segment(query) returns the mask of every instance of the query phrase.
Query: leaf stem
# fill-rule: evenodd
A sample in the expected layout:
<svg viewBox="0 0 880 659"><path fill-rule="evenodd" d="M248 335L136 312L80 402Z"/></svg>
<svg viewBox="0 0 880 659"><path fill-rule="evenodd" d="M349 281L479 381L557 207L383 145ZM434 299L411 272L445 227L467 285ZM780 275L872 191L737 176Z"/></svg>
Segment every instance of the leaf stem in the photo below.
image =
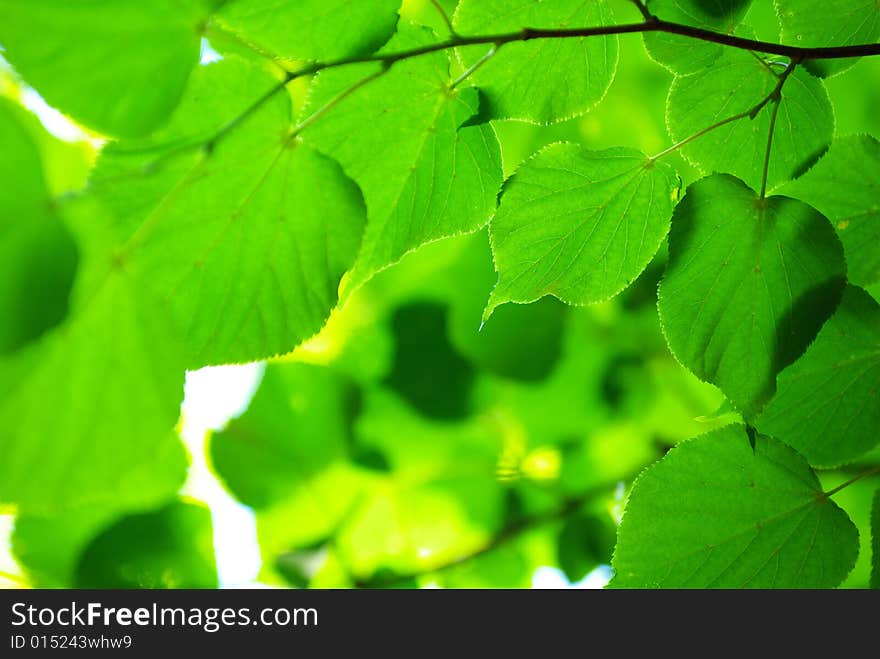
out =
<svg viewBox="0 0 880 659"><path fill-rule="evenodd" d="M242 112L224 125L207 141L202 146L204 152L208 155L212 153L218 144L222 140L237 127L266 104L292 80L291 74L289 72L282 80L268 90Z"/></svg>
<svg viewBox="0 0 880 659"><path fill-rule="evenodd" d="M523 518L504 527L484 545L469 553L454 558L445 562L427 566L423 569L407 573L392 574L378 578L365 578L355 579L354 584L355 588L369 588L392 587L397 584L424 576L447 571L483 556L514 540L529 531L542 526L566 519L597 498L614 490L620 482L631 480L636 474L593 487L567 498L557 507L542 513Z"/></svg>
<svg viewBox="0 0 880 659"><path fill-rule="evenodd" d="M752 109L733 115L708 126L693 134L683 139L664 150L649 158L650 161L654 161L664 157L676 151L690 143L711 132L728 124L745 118L751 115Z"/></svg>
<svg viewBox="0 0 880 659"><path fill-rule="evenodd" d="M760 194L760 199L765 199L766 195L769 167L775 128L781 99L781 95L777 94L772 100L773 105L768 132L767 146L765 152L762 174L762 180Z"/></svg>
<svg viewBox="0 0 880 659"><path fill-rule="evenodd" d="M463 36L454 34L449 39L402 51L349 57L323 62L316 62L288 74L289 80L319 72L325 69L353 64L373 62L383 62L391 64L411 58L460 47L489 44L498 47L507 43L531 41L541 39L564 39L652 32L662 32L741 49L789 57L793 60L850 58L880 55L880 43L875 43L828 47L801 47L744 38L653 18L642 22L613 25L558 29L546 29L526 28L513 32L490 35Z"/></svg>
<svg viewBox="0 0 880 659"><path fill-rule="evenodd" d="M760 198L764 199L766 195L766 191L772 145L775 131L776 122L781 101L781 93L786 81L802 60L799 58L794 58L787 67L778 77L778 82L768 98L764 102L765 106L768 102L773 102L773 107L768 134L768 139L763 166Z"/></svg>
<svg viewBox="0 0 880 659"><path fill-rule="evenodd" d="M449 31L452 36L457 36L457 33L449 16L438 0L430 0L431 3L442 18Z"/></svg>
<svg viewBox="0 0 880 659"><path fill-rule="evenodd" d="M238 33L220 24L215 20L211 20L206 29L206 37L209 39L213 35L233 41L257 55L270 62L285 73L291 70L283 64L284 58L260 44L250 41Z"/></svg>
<svg viewBox="0 0 880 659"><path fill-rule="evenodd" d="M369 83L385 74L389 69L391 65L385 64L381 69L366 77L344 90L299 123L293 128L287 141L294 139L303 131L346 98Z"/></svg>
<svg viewBox="0 0 880 659"><path fill-rule="evenodd" d="M747 118L754 119L769 102L775 102L775 109L771 124L775 126L775 112L778 108L778 99L781 99L781 91L788 77L796 67L796 63L792 62L781 75L771 72L778 78L776 84L769 94L752 107L742 112L733 115L714 123L683 139L648 159L652 162L668 155L707 134L730 123ZM764 173L766 180L766 169Z"/></svg>
<svg viewBox="0 0 880 659"><path fill-rule="evenodd" d="M261 97L240 115L229 122L204 144L204 151L209 154L221 140L289 83L301 77L312 75L324 70L353 64L377 62L389 67L400 61L464 46L490 44L496 52L506 43L531 41L538 39L564 39L652 32L664 32L741 49L785 56L796 62L811 59L847 58L880 55L880 43L814 48L785 45L744 38L662 20L652 16L645 6L643 15L647 14L645 21L637 23L562 29L546 29L524 28L518 31L493 35L462 36L454 33L446 40L403 51L350 57L323 62L314 62L297 70L287 71L283 80ZM754 115L772 98L768 98L754 110ZM742 117L737 116L724 121L713 129ZM645 4L632 0L641 8Z"/></svg>
<svg viewBox="0 0 880 659"><path fill-rule="evenodd" d="M823 493L824 498L828 498L862 479L875 475L880 474L880 465L866 470L860 473L833 489Z"/></svg>
<svg viewBox="0 0 880 659"><path fill-rule="evenodd" d="M494 46L488 51L472 65L453 81L449 86L450 90L454 89L468 78L498 52L498 47Z"/></svg>

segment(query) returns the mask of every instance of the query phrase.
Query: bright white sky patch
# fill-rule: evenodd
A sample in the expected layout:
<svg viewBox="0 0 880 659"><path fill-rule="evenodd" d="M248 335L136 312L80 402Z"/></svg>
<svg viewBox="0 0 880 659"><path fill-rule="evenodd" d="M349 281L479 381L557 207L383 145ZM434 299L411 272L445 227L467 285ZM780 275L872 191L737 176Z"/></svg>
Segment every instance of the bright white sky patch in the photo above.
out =
<svg viewBox="0 0 880 659"><path fill-rule="evenodd" d="M598 566L578 582L569 582L562 571L556 568L544 566L537 568L532 577L532 588L539 589L602 589L610 580L612 575L610 566L602 564Z"/></svg>
<svg viewBox="0 0 880 659"><path fill-rule="evenodd" d="M200 44L200 64L205 65L222 60L223 58L211 45L209 41L205 38L202 38Z"/></svg>
<svg viewBox="0 0 880 659"><path fill-rule="evenodd" d="M26 87L22 89L21 100L22 105L35 114L49 133L62 140L70 142L89 141L90 137L76 124L63 114L47 104L40 94L31 88Z"/></svg>
<svg viewBox="0 0 880 659"><path fill-rule="evenodd" d="M255 518L252 510L233 499L209 469L205 455L205 439L209 431L222 429L233 418L240 415L247 407L262 377L263 363L246 365L210 367L187 373L182 411L183 421L181 436L191 455L192 462L183 493L208 504L212 515L215 549L220 587L236 587L251 584L256 578L261 565L260 551L257 539Z"/></svg>

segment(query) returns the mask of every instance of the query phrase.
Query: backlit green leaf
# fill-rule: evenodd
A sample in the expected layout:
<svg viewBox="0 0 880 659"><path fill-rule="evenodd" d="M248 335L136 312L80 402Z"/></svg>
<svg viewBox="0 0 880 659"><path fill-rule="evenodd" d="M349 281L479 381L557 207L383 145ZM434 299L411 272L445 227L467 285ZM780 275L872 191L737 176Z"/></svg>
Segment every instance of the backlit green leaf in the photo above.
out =
<svg viewBox="0 0 880 659"><path fill-rule="evenodd" d="M824 495L820 483L803 458L782 443L762 435L755 436L753 449L743 426L727 426L674 447L662 460L644 472L634 483L618 533L618 540L612 565L616 572L612 587L707 588L828 588L837 586L851 570L858 552L858 532L846 513Z"/></svg>
<svg viewBox="0 0 880 659"><path fill-rule="evenodd" d="M18 561L25 569L32 585L45 588L72 588L75 584L75 572L80 556L92 539L122 516L138 511L153 509L172 498L184 482L188 465L185 449L179 441L161 443L162 453L156 454L152 459L141 462L133 472L127 474L126 488L119 488L113 500L95 505L65 510L53 515L20 515L16 518L11 547Z"/></svg>
<svg viewBox="0 0 880 659"><path fill-rule="evenodd" d="M876 42L880 34L880 5L874 0L774 0L782 29L782 41L792 45L810 47L843 46ZM822 76L834 75L852 66L856 60L848 59L807 61L806 65L814 74Z"/></svg>
<svg viewBox="0 0 880 659"><path fill-rule="evenodd" d="M116 214L125 260L169 303L185 335L189 366L247 361L288 351L320 329L336 302L339 282L357 252L364 221L363 203L359 191L336 164L293 137L290 101L282 92L275 95L210 152L186 147L208 139L251 102L276 84L270 77L240 60L230 58L199 70L186 98L167 129L146 142L123 142L106 149L95 173L93 190ZM200 110L205 97L215 98L211 110Z"/></svg>
<svg viewBox="0 0 880 659"><path fill-rule="evenodd" d="M663 20L692 26L725 34L731 34L743 18L751 5L751 0L648 0L647 6L652 15ZM648 32L644 37L646 49L653 59L678 74L688 74L712 65L723 51L723 46L716 44L682 36L658 32Z"/></svg>
<svg viewBox="0 0 880 659"><path fill-rule="evenodd" d="M308 488L311 479L336 461L346 459L352 441L351 428L359 399L357 389L347 379L324 367L292 363L268 365L258 391L245 414L231 423L226 429L213 435L210 444L210 454L214 469L239 500L254 508L264 508L282 501L301 488Z"/></svg>
<svg viewBox="0 0 880 659"><path fill-rule="evenodd" d="M0 424L5 430L0 436L0 502L18 504L22 510L40 513L140 496L141 485L132 475L142 463L150 463L178 440L169 433L177 418L183 394L184 366L173 329L165 310L138 281L116 270L107 275L105 281L74 307L68 319L36 343L0 363Z"/></svg>
<svg viewBox="0 0 880 659"><path fill-rule="evenodd" d="M659 289L658 309L668 343L676 358L699 377L720 387L747 419L753 418L774 393L776 373L800 356L838 304L844 283L845 269L842 247L827 219L804 203L780 196L761 199L741 181L725 175L714 175L692 184L674 214L669 240L669 263Z"/></svg>
<svg viewBox="0 0 880 659"><path fill-rule="evenodd" d="M518 119L542 123L552 123L585 113L605 95L615 74L618 58L618 41L616 36L593 37L508 43L474 72L470 79L485 93L488 104L487 113L494 118ZM613 13L606 0L556 0L549 2L538 0L463 0L458 4L454 20L455 29L463 35L510 33L526 28L583 28L614 24ZM472 66L490 50L490 45L460 49L460 56L465 67Z"/></svg>
<svg viewBox="0 0 880 659"><path fill-rule="evenodd" d="M499 277L488 304L486 316L498 305L509 301L527 303L546 295L552 295L570 304L586 304L606 299L620 292L638 276L651 260L668 231L678 184L675 172L665 164L652 161L637 150L618 148L595 152L574 144L557 144L549 146L524 164L506 185L499 211L489 226L495 262Z"/></svg>
<svg viewBox="0 0 880 659"><path fill-rule="evenodd" d="M378 79L348 95L303 133L305 141L336 159L363 190L368 212L368 223L349 285L353 288L424 243L479 229L493 213L501 180L500 148L490 125L462 126L478 112L478 95L475 89L461 88L450 89L451 78L446 53L437 53L400 62ZM311 94L307 113L317 110L355 83L377 71L371 64L330 70L321 74ZM409 25L386 48L390 52L425 43L430 35Z"/></svg>
<svg viewBox="0 0 880 659"><path fill-rule="evenodd" d="M157 127L168 117L180 98L192 69L198 63L201 32L210 10L210 0L92 0L72 2L68 0L0 0L0 43L5 49L5 55L30 85L35 87L48 101L84 124L107 134L128 136L144 134Z"/></svg>
<svg viewBox="0 0 880 659"><path fill-rule="evenodd" d="M275 0L240 0L226 3L218 14L222 24L276 55L301 60L329 61L343 57L368 54L379 48L392 34L396 25L401 0L297 0L293 2L279 2Z"/></svg>
<svg viewBox="0 0 880 659"><path fill-rule="evenodd" d="M758 429L784 441L801 453L814 465L830 467L850 462L880 443L880 332L880 305L861 289L849 285L836 312L826 323L803 356L779 374L776 394L758 420Z"/></svg>
<svg viewBox="0 0 880 659"><path fill-rule="evenodd" d="M667 104L667 122L673 141L680 141L726 118L751 110L771 93L777 84L780 68L758 60L747 51L727 50L712 66L691 75L676 77L670 89ZM831 142L834 126L833 110L823 83L799 68L787 80L782 90L774 136L767 182L769 190L802 173ZM705 173L721 172L734 174L755 189L760 189L771 118L772 105L768 103L754 119L744 118L721 127L682 147L681 153Z"/></svg>

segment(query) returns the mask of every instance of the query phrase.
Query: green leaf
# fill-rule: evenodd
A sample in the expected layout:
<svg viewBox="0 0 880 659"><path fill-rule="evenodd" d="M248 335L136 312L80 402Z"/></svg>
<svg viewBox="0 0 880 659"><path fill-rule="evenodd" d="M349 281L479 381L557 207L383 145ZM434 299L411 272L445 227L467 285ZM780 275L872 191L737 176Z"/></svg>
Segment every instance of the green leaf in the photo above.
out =
<svg viewBox="0 0 880 659"><path fill-rule="evenodd" d="M248 41L253 41L278 56L300 60L329 61L349 56L368 55L384 44L393 33L397 23L400 0L299 0L285 3L274 0L249 0L245 2L227 2L217 15L221 23Z"/></svg>
<svg viewBox="0 0 880 659"><path fill-rule="evenodd" d="M541 123L553 123L584 114L604 97L614 77L618 59L618 39L617 35L507 43L469 77L486 96L488 116L501 119L516 119ZM614 24L613 12L606 0L555 0L549 3L538 0L462 0L457 7L454 19L455 30L464 35L480 35L516 32L526 28L573 28L596 27ZM491 49L490 45L459 49L459 55L465 68L473 66Z"/></svg>
<svg viewBox="0 0 880 659"><path fill-rule="evenodd" d="M483 296L479 308L464 310L458 314L452 313L450 319L451 339L458 349L480 369L504 378L526 382L539 382L550 375L559 360L566 326L567 306L553 298L545 298L529 305L505 305L495 310L489 320L481 328L479 320L486 300Z"/></svg>
<svg viewBox="0 0 880 659"><path fill-rule="evenodd" d="M27 81L41 93L47 101L85 125L111 135L128 136L144 134L158 127L169 115L180 99L191 71L198 62L201 32L210 10L207 0L96 0L73 2L66 0L0 0L0 42L6 51L4 55Z"/></svg>
<svg viewBox="0 0 880 659"><path fill-rule="evenodd" d="M276 564L280 556L297 549L306 549L322 543L334 535L363 494L365 488L362 472L349 464L337 462L325 469L311 474L306 480L300 477L290 483L288 498L267 508L257 510L257 528L260 547L264 562L264 570L271 566L275 568L269 574L279 573L283 576L284 568ZM248 479L257 480L260 474L248 474Z"/></svg>
<svg viewBox="0 0 880 659"><path fill-rule="evenodd" d="M114 499L105 503L67 510L54 515L21 515L16 518L11 543L16 560L25 570L32 586L43 588L74 588L75 570L81 555L93 538L123 515L136 511L153 509L174 497L186 478L188 462L184 446L178 441L162 443L163 453L139 464L136 470L127 476L127 487L117 491Z"/></svg>
<svg viewBox="0 0 880 659"><path fill-rule="evenodd" d="M388 487L377 489L372 497L364 498L337 535L337 547L348 557L352 573L364 581L388 582L396 575L427 572L434 566L441 565L484 548L489 540L501 527L504 508L503 488L491 474L474 474L461 469L448 471L439 479L414 483L402 478L396 480Z"/></svg>
<svg viewBox="0 0 880 659"><path fill-rule="evenodd" d="M476 89L450 89L451 78L446 53L435 53L397 63L380 78L346 96L304 132L304 140L339 161L346 173L358 183L366 200L368 219L362 245L348 283L351 290L420 245L443 238L476 230L486 223L494 210L501 181L500 150L492 128L488 124L462 126L479 111ZM310 96L308 113L322 107L377 70L372 64L330 69L320 74ZM427 43L430 34L407 25L385 50L393 52Z"/></svg>
<svg viewBox="0 0 880 659"><path fill-rule="evenodd" d="M241 60L227 58L221 62L200 69L170 126L150 140L115 144L104 151L93 179L93 191L117 217L121 258L167 301L184 333L190 367L253 360L286 352L321 329L336 301L340 279L355 257L365 221L362 196L338 165L293 137L290 101L284 93L277 93L208 151L196 148L278 83ZM204 98L212 98L211 107L203 110Z"/></svg>
<svg viewBox="0 0 880 659"><path fill-rule="evenodd" d="M211 516L207 508L197 504L177 501L157 510L128 516L117 522L98 536L85 550L77 566L75 581L77 588L125 588L148 589L191 588L217 588L217 576L214 555Z"/></svg>
<svg viewBox="0 0 880 659"><path fill-rule="evenodd" d="M870 587L874 589L880 589L880 490L875 493L871 516L872 552L872 570L871 574Z"/></svg>
<svg viewBox="0 0 880 659"><path fill-rule="evenodd" d="M275 559L274 566L278 573L294 588L307 588L315 577L327 564L331 557L332 547L325 543L318 543L316 546L302 549L284 552Z"/></svg>
<svg viewBox="0 0 880 659"><path fill-rule="evenodd" d="M386 385L395 391L424 416L435 419L454 419L466 416L471 410L471 396L475 374L473 367L461 355L450 342L447 329L447 316L445 307L429 302L416 302L401 307L395 311L392 321L395 345L395 355L392 369L385 381Z"/></svg>
<svg viewBox="0 0 880 659"><path fill-rule="evenodd" d="M478 589L525 589L531 587L532 576L539 563L526 553L520 543L511 543L500 546L452 568L444 570L433 575L431 581L438 581L441 588Z"/></svg>
<svg viewBox="0 0 880 659"><path fill-rule="evenodd" d="M858 552L858 532L848 516L824 494L817 478L802 457L782 443L759 434L754 439L754 450L743 426L732 425L681 443L635 481L619 529L613 564L616 574L610 586L621 588L828 588L837 586L853 568Z"/></svg>
<svg viewBox="0 0 880 659"><path fill-rule="evenodd" d="M783 192L806 202L818 209L832 221L843 244L847 261L848 277L852 283L863 286L880 281L880 142L868 135L846 137L836 140L818 163L800 178L785 186Z"/></svg>
<svg viewBox="0 0 880 659"><path fill-rule="evenodd" d="M559 564L569 582L578 582L600 564L607 564L611 559L615 542L615 527L609 515L605 514L582 514L567 519L563 525L557 538L557 555Z"/></svg>
<svg viewBox="0 0 880 659"><path fill-rule="evenodd" d="M750 110L768 96L777 85L779 69L755 58L749 52L729 50L711 66L691 75L676 77L670 89L667 104L667 123L672 140L678 142L724 119ZM801 173L831 144L834 126L833 110L823 83L799 68L790 75L782 89L767 180L769 190ZM760 189L773 105L768 103L754 119L744 118L716 129L681 148L681 153L705 173L722 172L734 174L755 189Z"/></svg>
<svg viewBox="0 0 880 659"><path fill-rule="evenodd" d="M17 504L22 511L42 513L140 496L141 483L131 475L144 463L150 463L179 441L169 433L177 418L183 394L184 367L173 328L162 304L135 280L119 271L111 272L100 287L78 302L67 321L36 343L0 363L0 455L0 502Z"/></svg>
<svg viewBox="0 0 880 659"><path fill-rule="evenodd" d="M803 356L779 374L776 394L757 421L760 430L785 442L803 454L814 466L833 467L850 462L880 443L880 404L880 305L863 290L849 285L836 312L826 323Z"/></svg>
<svg viewBox="0 0 880 659"><path fill-rule="evenodd" d="M76 270L77 250L73 238L58 217L46 183L40 153L24 121L25 114L10 102L0 97L0 182L0 260L3 264L0 285L0 355L8 354L37 339L63 320L68 310L68 300Z"/></svg>
<svg viewBox="0 0 880 659"><path fill-rule="evenodd" d="M490 235L498 278L498 282L490 297L485 314L489 316L494 308L506 302L528 303L548 294L570 304L581 305L601 301L614 296L635 280L652 259L668 231L678 184L676 172L664 164L652 161L638 151L622 147L600 151L589 151L576 144L555 144L546 148L524 164L506 185L500 208L490 225Z"/></svg>
<svg viewBox="0 0 880 659"><path fill-rule="evenodd" d="M703 0L649 0L647 6L652 15L663 20L691 26L726 34L732 34L747 12L753 0L714 0L710 3ZM712 65L723 52L723 46L682 36L658 32L649 32L644 35L645 46L651 58L678 74L690 74Z"/></svg>
<svg viewBox="0 0 880 659"><path fill-rule="evenodd" d="M345 459L351 442L351 427L359 402L358 391L348 379L325 367L294 363L268 365L260 386L245 415L231 422L226 429L213 435L209 450L214 469L237 499L258 510L283 501L299 488L308 487L309 480L337 461Z"/></svg>
<svg viewBox="0 0 880 659"><path fill-rule="evenodd" d="M873 43L880 37L880 5L874 0L774 0L782 30L781 38L784 43L805 47L823 47ZM832 60L815 60L806 62L806 67L817 76L830 76L850 68L857 60L851 58Z"/></svg>
<svg viewBox="0 0 880 659"><path fill-rule="evenodd" d="M762 200L742 182L727 175L715 175L692 184L674 214L669 240L669 263L659 289L658 310L669 347L678 360L700 378L719 386L747 420L753 418L774 393L776 374L801 355L836 308L844 285L845 267L842 248L828 220L806 204L790 198L775 196Z"/></svg>

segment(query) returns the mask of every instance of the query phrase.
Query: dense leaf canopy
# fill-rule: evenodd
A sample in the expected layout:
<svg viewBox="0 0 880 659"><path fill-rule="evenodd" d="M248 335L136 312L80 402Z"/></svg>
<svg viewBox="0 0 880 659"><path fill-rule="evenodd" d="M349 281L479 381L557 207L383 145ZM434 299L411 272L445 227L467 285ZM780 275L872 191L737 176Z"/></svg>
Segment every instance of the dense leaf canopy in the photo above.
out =
<svg viewBox="0 0 880 659"><path fill-rule="evenodd" d="M559 0L0 0L0 517L12 516L12 571L0 555L0 580L41 587L207 588L244 582L299 587L527 587L547 578L620 587L878 587L880 439L880 5L872 0ZM198 406L200 382L225 374L255 377L240 406L221 409L226 392L211 390L208 414ZM256 556L260 565L231 565L229 556Z"/></svg>

